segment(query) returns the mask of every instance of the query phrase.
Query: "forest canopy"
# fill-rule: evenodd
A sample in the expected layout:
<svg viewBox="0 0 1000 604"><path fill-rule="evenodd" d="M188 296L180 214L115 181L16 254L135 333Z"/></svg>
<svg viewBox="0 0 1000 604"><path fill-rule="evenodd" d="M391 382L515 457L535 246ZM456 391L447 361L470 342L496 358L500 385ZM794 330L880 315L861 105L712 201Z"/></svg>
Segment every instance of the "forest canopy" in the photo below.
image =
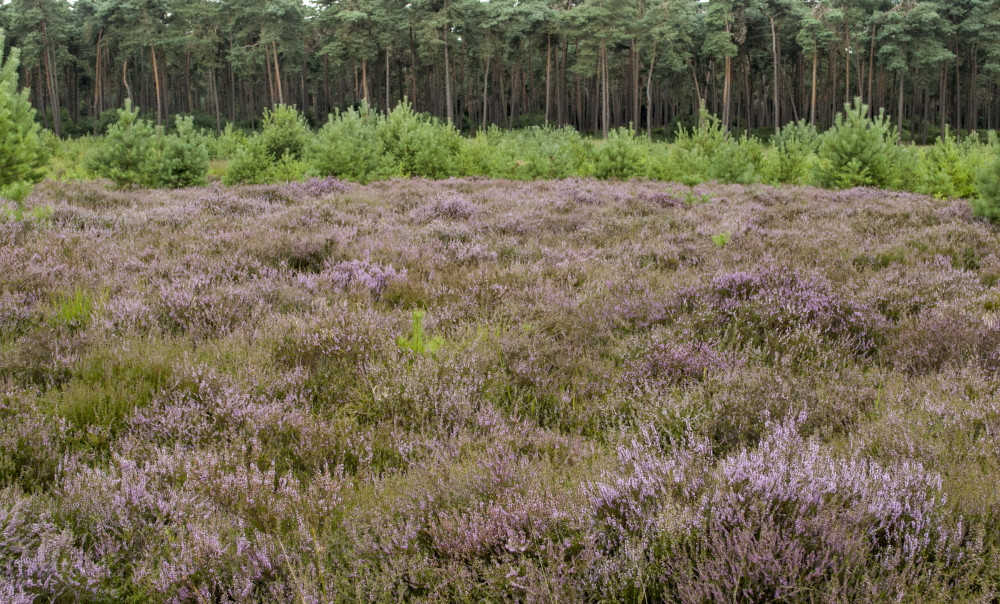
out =
<svg viewBox="0 0 1000 604"><path fill-rule="evenodd" d="M12 0L0 8L0 22L8 44L22 49L21 81L45 125L61 136L104 131L129 96L142 113L166 125L174 114L195 114L198 127L258 126L264 110L280 104L296 105L316 127L331 113L363 102L384 112L407 98L416 110L447 119L465 133L492 124L509 127L549 124L604 134L618 126L665 133L695 121L701 101L729 128L752 132L803 119L827 128L845 103L858 96L876 112L881 107L917 142L935 138L947 124L954 131L996 128L1000 111L997 92L1000 49L1000 3L995 0L584 0L321 0L305 3L298 0Z"/></svg>

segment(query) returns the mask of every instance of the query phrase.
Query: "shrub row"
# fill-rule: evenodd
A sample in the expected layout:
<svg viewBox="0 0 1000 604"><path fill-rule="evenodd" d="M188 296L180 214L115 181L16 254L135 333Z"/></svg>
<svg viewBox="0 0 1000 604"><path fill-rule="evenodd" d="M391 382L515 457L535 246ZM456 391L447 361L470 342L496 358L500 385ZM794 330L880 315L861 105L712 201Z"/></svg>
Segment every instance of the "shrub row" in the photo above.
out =
<svg viewBox="0 0 1000 604"><path fill-rule="evenodd" d="M279 106L265 114L261 131L250 135L229 126L219 137L195 129L192 118L178 118L174 132L165 136L138 118L136 111L127 106L88 158L86 165L95 174L125 185L178 187L204 183L210 158L231 160L222 177L224 184L254 184L300 180L308 176L329 176L359 182L409 176L441 179L459 175L528 180L579 177L606 179L648 178L694 185L702 182L792 184L837 188L868 186L917 192L942 197L970 198L978 214L1000 220L1000 146L993 134L987 143L976 138L959 141L947 131L930 147L900 146L896 127L881 113L870 118L868 107L857 100L838 115L832 128L821 134L803 121L783 127L766 143L753 136L730 136L715 117L703 111L698 124L688 129L680 126L674 143L655 143L626 129L612 131L605 141L591 142L572 129L538 128L510 132L492 127L465 139L449 124L415 112L406 102L384 115L365 105L330 115L326 124L314 134L294 107Z"/></svg>

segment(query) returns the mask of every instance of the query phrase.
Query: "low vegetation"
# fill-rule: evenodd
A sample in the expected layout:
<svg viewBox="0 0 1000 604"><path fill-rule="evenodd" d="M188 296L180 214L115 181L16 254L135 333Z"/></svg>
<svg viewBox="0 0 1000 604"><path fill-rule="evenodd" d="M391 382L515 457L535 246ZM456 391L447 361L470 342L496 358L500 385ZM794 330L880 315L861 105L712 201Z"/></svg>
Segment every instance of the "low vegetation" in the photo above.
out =
<svg viewBox="0 0 1000 604"><path fill-rule="evenodd" d="M571 129L535 128L509 132L492 127L466 139L445 122L415 113L405 102L385 116L364 105L332 115L318 132L312 132L296 109L284 105L266 113L261 131L249 134L228 127L220 136L196 129L191 119L178 117L169 133L154 129L128 104L104 137L71 141L50 140L53 153L49 176L64 181L100 177L109 179L119 187L184 187L204 184L209 176L226 184L274 184L330 177L364 184L399 177L446 178L472 176L520 180L564 179L573 177L609 180L648 179L682 183L689 186L710 182L735 184L810 185L833 189L868 186L932 195L938 198L968 198L977 214L993 219L1000 214L1000 147L995 136L956 138L947 132L932 146L898 145L896 128L881 113L870 119L868 107L857 100L839 115L831 129L821 134L803 122L786 125L766 142L752 136L725 133L718 119L704 111L698 124L690 130L680 126L672 142L654 142L627 129L613 130L605 141L587 140ZM23 198L30 190L29 183L13 183L0 191L7 199Z"/></svg>
<svg viewBox="0 0 1000 604"><path fill-rule="evenodd" d="M988 601L1000 584L1000 406L1000 233L962 201L865 188L838 191L792 186L610 182L575 178L537 183L454 178L397 180L361 185L321 178L285 184L120 191L95 181L43 182L25 200L22 220L0 220L0 573L0 599L13 602L660 601ZM699 129L675 151L701 155L717 142L739 157L744 141L712 141ZM779 149L814 144L789 133ZM360 113L340 117L356 129L367 119ZM620 133L613 145L647 144ZM394 141L380 135L369 142L387 149ZM628 154L609 144L608 160Z"/></svg>

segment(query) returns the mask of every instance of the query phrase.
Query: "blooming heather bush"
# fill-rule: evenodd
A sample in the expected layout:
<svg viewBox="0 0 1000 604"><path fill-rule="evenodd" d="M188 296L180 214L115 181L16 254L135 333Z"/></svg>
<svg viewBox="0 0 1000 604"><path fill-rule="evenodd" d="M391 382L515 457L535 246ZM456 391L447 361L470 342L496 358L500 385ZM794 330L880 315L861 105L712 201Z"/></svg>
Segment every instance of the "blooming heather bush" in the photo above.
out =
<svg viewBox="0 0 1000 604"><path fill-rule="evenodd" d="M808 188L573 179L557 182L404 179L349 186L331 178L281 184L121 191L93 182L41 182L25 205L53 208L47 219L0 222L0 602L331 602L346 598L370 601L991 601L1000 583L998 568L1000 389L1000 266L997 231L961 203L868 188L827 191ZM707 122L683 144L690 158L713 155L725 139ZM379 140L388 148L423 121L402 111L379 126ZM497 160L536 161L536 141ZM712 242L719 233L733 234L724 247Z"/></svg>

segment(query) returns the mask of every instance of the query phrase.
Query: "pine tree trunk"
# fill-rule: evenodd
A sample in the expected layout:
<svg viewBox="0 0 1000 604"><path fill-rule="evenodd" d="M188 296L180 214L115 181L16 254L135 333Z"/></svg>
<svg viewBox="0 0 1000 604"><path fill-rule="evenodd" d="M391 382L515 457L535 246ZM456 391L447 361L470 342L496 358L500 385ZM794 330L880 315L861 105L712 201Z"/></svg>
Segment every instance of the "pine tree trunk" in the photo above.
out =
<svg viewBox="0 0 1000 604"><path fill-rule="evenodd" d="M774 117L774 128L776 132L780 127L780 86L778 61L779 63L777 40L777 35L775 25L775 16L769 16L772 39L773 71L774 101L773 113Z"/></svg>
<svg viewBox="0 0 1000 604"><path fill-rule="evenodd" d="M816 112L817 90L818 53L818 49L814 46L812 74L811 104L810 109L810 124L814 129L816 126Z"/></svg>
<svg viewBox="0 0 1000 604"><path fill-rule="evenodd" d="M272 52L274 60L274 64L275 78L277 86L278 100L279 104L285 104L283 92L279 62L276 47L276 42L272 40Z"/></svg>
<svg viewBox="0 0 1000 604"><path fill-rule="evenodd" d="M551 33L547 37L546 73L545 80L545 116L544 121L546 128L549 125L551 86L550 87L551 77Z"/></svg>
<svg viewBox="0 0 1000 604"><path fill-rule="evenodd" d="M162 97L160 87L160 83L158 65L155 48L153 44L150 44L154 74L154 78L157 109L157 125L162 127Z"/></svg>
<svg viewBox="0 0 1000 604"><path fill-rule="evenodd" d="M656 41L654 41L648 75L647 78L646 92L647 96L647 118L646 122L647 138L651 139L653 107L652 88L652 79L654 67L656 59L656 54L657 46Z"/></svg>
<svg viewBox="0 0 1000 604"><path fill-rule="evenodd" d="M446 22L443 33L444 37L445 95L446 113L447 119L450 124L454 124L450 70L449 52L448 43L448 27ZM444 9L447 10L447 2Z"/></svg>

